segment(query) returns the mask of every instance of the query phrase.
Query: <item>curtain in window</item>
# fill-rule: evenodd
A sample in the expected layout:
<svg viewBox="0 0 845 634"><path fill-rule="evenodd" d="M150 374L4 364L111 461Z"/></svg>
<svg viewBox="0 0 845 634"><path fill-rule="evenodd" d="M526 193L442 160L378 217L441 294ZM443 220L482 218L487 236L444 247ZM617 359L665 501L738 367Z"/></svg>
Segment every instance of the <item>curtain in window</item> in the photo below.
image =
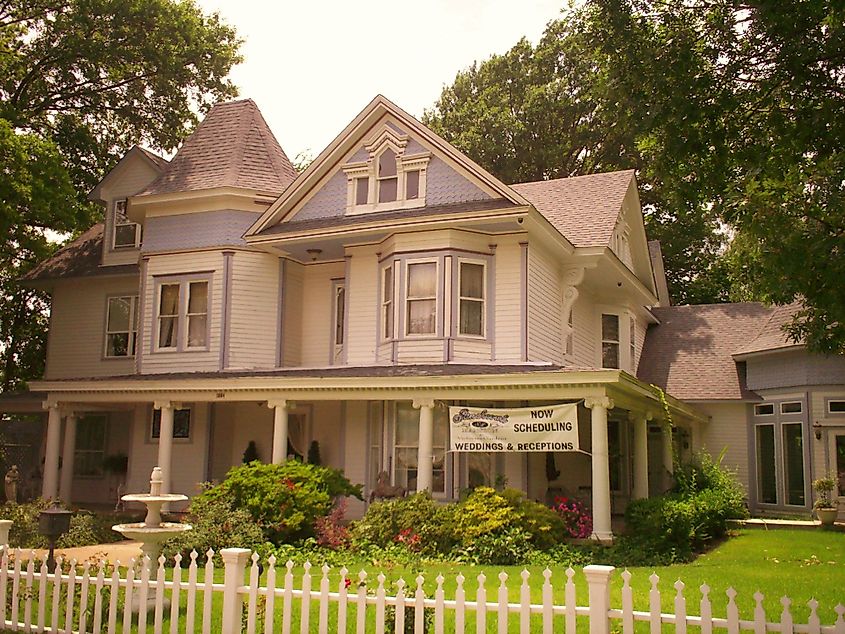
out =
<svg viewBox="0 0 845 634"><path fill-rule="evenodd" d="M176 335L178 316L179 294L179 284L166 284L161 286L160 296L159 319L159 335L158 346L162 348L176 347Z"/></svg>

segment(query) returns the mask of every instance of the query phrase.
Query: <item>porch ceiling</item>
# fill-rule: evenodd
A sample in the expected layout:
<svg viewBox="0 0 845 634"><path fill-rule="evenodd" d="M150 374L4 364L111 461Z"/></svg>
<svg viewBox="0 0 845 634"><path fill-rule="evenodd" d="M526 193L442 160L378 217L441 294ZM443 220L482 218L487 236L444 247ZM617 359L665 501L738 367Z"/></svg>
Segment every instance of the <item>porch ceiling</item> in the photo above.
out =
<svg viewBox="0 0 845 634"><path fill-rule="evenodd" d="M32 382L34 387L49 393L49 400L60 402L146 402L157 400L197 402L263 401L276 399L305 400L410 400L425 398L440 400L472 400L487 399L501 401L541 400L575 400L593 396L610 396L617 407L663 419L667 408L670 416L693 422L704 422L707 418L691 406L665 394L665 406L659 390L620 370L602 370L544 365L474 365L442 364L437 365L369 366L362 367L296 368L258 371L155 374Z"/></svg>

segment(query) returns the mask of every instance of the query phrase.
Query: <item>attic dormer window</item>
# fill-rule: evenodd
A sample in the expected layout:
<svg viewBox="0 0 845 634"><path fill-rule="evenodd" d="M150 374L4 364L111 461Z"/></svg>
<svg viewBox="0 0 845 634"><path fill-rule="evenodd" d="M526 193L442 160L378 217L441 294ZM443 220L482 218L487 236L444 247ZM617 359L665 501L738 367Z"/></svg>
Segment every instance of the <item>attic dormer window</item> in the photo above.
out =
<svg viewBox="0 0 845 634"><path fill-rule="evenodd" d="M126 199L114 201L113 206L113 240L112 245L114 249L137 248L140 244L140 225L129 220L126 214L126 209L127 203Z"/></svg>
<svg viewBox="0 0 845 634"><path fill-rule="evenodd" d="M367 160L344 165L343 170L347 176L348 185L347 194L347 213L353 214L420 207L425 205L426 172L430 157L429 152L409 154L407 150L409 141L407 135L401 134L393 127L385 124L377 135L363 147L369 155Z"/></svg>

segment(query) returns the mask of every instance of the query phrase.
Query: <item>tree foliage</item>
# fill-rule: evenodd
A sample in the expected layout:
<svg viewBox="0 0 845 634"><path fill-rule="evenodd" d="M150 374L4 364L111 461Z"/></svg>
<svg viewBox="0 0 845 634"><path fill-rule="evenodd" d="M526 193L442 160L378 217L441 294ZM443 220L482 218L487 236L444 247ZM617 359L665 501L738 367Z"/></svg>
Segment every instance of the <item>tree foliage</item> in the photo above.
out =
<svg viewBox="0 0 845 634"><path fill-rule="evenodd" d="M7 239L0 244L0 384L3 390L16 388L42 371L47 298L44 292L18 286L14 281L55 249L55 235L78 233L99 219L100 210L84 198L97 181L132 145L140 143L165 151L174 149L213 102L235 96L236 90L226 75L239 60L240 39L216 14L205 16L191 0L0 0L0 162L5 170L0 185L0 229Z"/></svg>
<svg viewBox="0 0 845 634"><path fill-rule="evenodd" d="M649 233L662 241L670 287L674 300L693 303L734 299L760 299L781 304L803 299L805 309L791 329L818 351L845 350L845 287L840 282L845 272L843 190L845 122L845 7L831 0L744 3L736 0L591 0L549 25L536 47L522 41L509 51L459 73L425 117L430 125L507 182L581 174L604 169L637 168Z"/></svg>

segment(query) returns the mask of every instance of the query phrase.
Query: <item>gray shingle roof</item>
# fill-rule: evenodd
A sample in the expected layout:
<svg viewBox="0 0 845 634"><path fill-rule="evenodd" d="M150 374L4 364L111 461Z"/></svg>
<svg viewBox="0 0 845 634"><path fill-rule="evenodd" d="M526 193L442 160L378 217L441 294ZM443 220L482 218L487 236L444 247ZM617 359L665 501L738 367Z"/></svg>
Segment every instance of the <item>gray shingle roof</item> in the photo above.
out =
<svg viewBox="0 0 845 634"><path fill-rule="evenodd" d="M756 337L772 315L773 309L758 303L691 305L656 308L651 310L661 323L649 327L638 368L638 378L663 388L674 397L687 400L708 399L731 400L758 398L745 385L744 364L735 362L732 356L742 345Z"/></svg>
<svg viewBox="0 0 845 634"><path fill-rule="evenodd" d="M101 266L103 231L103 223L98 223L59 250L52 256L38 265L20 278L22 282L104 275L115 275L136 274L140 271L136 264L127 265Z"/></svg>
<svg viewBox="0 0 845 634"><path fill-rule="evenodd" d="M800 342L796 342L789 339L783 330L783 326L790 322L793 316L801 307L800 301L786 305L773 307L769 318L765 323L755 338L743 344L732 352L736 355L742 355L804 345Z"/></svg>
<svg viewBox="0 0 845 634"><path fill-rule="evenodd" d="M530 201L534 207L576 247L607 246L621 209L623 200L635 175L634 169L542 181L514 184L509 186Z"/></svg>
<svg viewBox="0 0 845 634"><path fill-rule="evenodd" d="M296 178L296 171L273 135L255 103L250 99L216 104L190 137L185 142L158 178L139 195L149 195L192 191L223 187L238 187L279 194Z"/></svg>

